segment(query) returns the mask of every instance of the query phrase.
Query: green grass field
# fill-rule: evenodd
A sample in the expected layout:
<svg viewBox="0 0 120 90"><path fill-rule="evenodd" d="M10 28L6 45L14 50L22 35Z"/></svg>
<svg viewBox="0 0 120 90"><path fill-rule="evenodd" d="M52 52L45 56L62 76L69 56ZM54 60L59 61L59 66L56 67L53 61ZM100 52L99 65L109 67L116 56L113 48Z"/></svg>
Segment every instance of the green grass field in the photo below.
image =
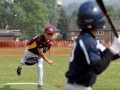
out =
<svg viewBox="0 0 120 90"><path fill-rule="evenodd" d="M18 85L0 85L0 90L37 90L37 84L32 84L34 85L29 84L25 85L27 84L22 84ZM43 90L62 90L60 89L48 84L43 84L42 86Z"/></svg>
<svg viewBox="0 0 120 90"><path fill-rule="evenodd" d="M37 83L37 72L36 65L30 66L26 66L26 65L23 67L22 74L21 76L17 76L16 71L17 68L19 63L22 58L21 56L11 57L13 56L8 56L4 57L0 57L1 62L0 65L0 84L9 83L28 83L26 82L33 83ZM65 82L65 75L64 77L65 72L68 68L69 57L65 56L63 57L53 56L55 57L51 56L53 57L47 57L51 60L53 60L53 65L49 65L48 63L44 61L43 66L44 71L43 82L45 83L61 89L63 86ZM22 88L21 90L23 90ZM50 90L52 90L51 88Z"/></svg>
<svg viewBox="0 0 120 90"><path fill-rule="evenodd" d="M21 76L17 76L16 71L17 68L19 63L22 58L22 56L6 56L2 57L1 55L0 60L0 90L37 90L37 85L3 85L6 83L37 83L37 70L35 65L31 66L24 66L22 71L22 75ZM51 60L53 60L53 65L50 65L44 61L43 66L44 71L43 82L43 90L61 90L66 80L65 77L65 73L68 69L69 61L69 56L49 56L47 57ZM115 60L117 61L113 61L106 70L102 74L98 75L98 77L96 82L93 86L93 90L120 90L120 67L120 60Z"/></svg>

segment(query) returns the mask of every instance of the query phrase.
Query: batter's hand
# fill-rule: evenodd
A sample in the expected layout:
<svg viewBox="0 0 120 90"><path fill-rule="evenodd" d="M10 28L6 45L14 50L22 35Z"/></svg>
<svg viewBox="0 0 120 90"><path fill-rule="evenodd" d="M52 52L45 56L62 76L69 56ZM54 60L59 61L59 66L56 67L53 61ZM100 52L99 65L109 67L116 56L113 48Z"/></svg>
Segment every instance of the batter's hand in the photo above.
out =
<svg viewBox="0 0 120 90"><path fill-rule="evenodd" d="M53 62L54 61L50 60L48 62L51 66Z"/></svg>
<svg viewBox="0 0 120 90"><path fill-rule="evenodd" d="M115 54L119 54L120 50L120 37L116 38L118 39L115 39L110 47L110 48Z"/></svg>

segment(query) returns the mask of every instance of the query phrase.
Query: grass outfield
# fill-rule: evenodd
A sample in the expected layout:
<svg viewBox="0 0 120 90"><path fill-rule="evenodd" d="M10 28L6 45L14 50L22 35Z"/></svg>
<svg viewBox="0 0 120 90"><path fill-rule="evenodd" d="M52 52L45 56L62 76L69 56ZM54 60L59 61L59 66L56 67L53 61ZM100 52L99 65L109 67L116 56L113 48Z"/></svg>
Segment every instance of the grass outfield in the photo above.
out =
<svg viewBox="0 0 120 90"><path fill-rule="evenodd" d="M22 75L21 76L17 76L16 71L17 68L19 63L22 58L21 56L3 56L5 57L0 57L0 90L37 90L37 85L19 85L3 85L6 83L37 83L37 70L35 65L31 66L24 66L22 71ZM47 57L51 60L53 60L53 65L50 65L44 61L43 66L44 71L43 82L44 82L43 87L44 90L61 90L65 82L65 73L68 69L69 61L69 56L49 56ZM120 60L115 60L117 61L113 61L106 70L102 74L98 75L97 81L96 82L93 87L93 90L120 90L120 67Z"/></svg>
<svg viewBox="0 0 120 90"><path fill-rule="evenodd" d="M0 85L0 90L37 90L37 85L33 84L34 85L30 84L26 84L28 85L24 84L19 84L21 85L18 84L16 85ZM60 89L48 84L43 84L42 86L43 90L62 90Z"/></svg>
<svg viewBox="0 0 120 90"><path fill-rule="evenodd" d="M37 73L36 65L30 66L26 66L26 65L23 67L22 74L21 76L17 76L16 71L17 68L19 63L22 58L21 56L15 56L17 57L10 56L6 56L4 57L0 57L0 62L1 60L0 67L0 84L11 83L37 83L38 80ZM61 57L60 55L60 57L56 56L49 56L51 57L47 57L51 60L53 60L53 65L49 65L48 63L44 61L43 66L44 73L43 78L43 82L45 83L61 89L63 86L65 82L65 77L64 75L66 71L68 68L69 57L65 56Z"/></svg>

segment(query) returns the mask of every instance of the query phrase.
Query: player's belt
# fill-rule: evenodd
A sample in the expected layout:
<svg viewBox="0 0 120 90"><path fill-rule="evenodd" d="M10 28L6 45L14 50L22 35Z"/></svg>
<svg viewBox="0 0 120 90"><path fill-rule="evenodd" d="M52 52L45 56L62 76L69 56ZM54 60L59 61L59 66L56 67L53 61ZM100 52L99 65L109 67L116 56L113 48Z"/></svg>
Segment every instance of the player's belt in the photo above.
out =
<svg viewBox="0 0 120 90"><path fill-rule="evenodd" d="M68 82L67 83L69 83L69 84L74 84L75 82L74 82L68 79ZM89 87L90 85L82 85L86 87ZM81 84L78 84L81 85ZM77 84L77 83L76 83Z"/></svg>

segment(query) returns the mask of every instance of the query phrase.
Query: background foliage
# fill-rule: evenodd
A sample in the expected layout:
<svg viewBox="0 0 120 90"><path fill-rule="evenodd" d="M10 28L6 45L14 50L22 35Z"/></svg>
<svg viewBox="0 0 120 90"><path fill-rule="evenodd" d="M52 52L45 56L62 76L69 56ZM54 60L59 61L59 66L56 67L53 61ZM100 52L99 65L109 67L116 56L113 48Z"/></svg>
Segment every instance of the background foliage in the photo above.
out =
<svg viewBox="0 0 120 90"><path fill-rule="evenodd" d="M57 28L62 31L61 32L61 34L64 29L65 33L69 28L69 21L64 9L62 7L60 11L60 16L57 24Z"/></svg>
<svg viewBox="0 0 120 90"><path fill-rule="evenodd" d="M61 33L64 29L65 31L69 30L69 23L72 19L74 24L76 22L77 14L78 9L81 4L82 3L73 3L66 5L68 6L56 7L56 1L58 0L13 0L0 0L0 30L4 30L6 27L7 24L10 27L7 29L12 30L18 30L18 29L22 32L22 36L20 38L23 40L29 40L34 37L38 35L43 34L44 29L46 26L46 20L47 22L48 18L51 23L53 19L54 20L58 22L57 27L60 31ZM117 2L117 0L110 0L112 1L106 0L105 3L107 9L109 13L112 20L120 20L120 4L119 6L120 2Z"/></svg>

